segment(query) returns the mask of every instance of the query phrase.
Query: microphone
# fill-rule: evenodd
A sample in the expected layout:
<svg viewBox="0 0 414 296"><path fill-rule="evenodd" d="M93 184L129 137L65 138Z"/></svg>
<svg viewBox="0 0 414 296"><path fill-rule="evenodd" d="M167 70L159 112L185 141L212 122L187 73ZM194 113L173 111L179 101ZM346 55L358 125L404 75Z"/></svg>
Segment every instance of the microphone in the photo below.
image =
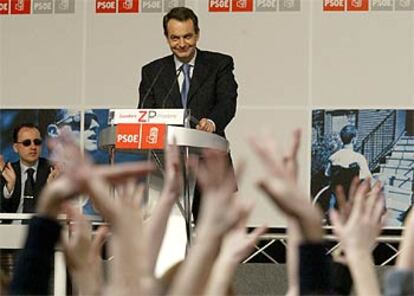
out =
<svg viewBox="0 0 414 296"><path fill-rule="evenodd" d="M159 78L160 75L165 67L165 63L159 70L156 75L150 86L146 92L143 98L140 102L138 106L138 110L139 109L143 108L144 105L146 100L149 96L150 92L151 92L155 85L155 84ZM139 94L139 91L138 92Z"/></svg>
<svg viewBox="0 0 414 296"><path fill-rule="evenodd" d="M172 82L170 87L167 93L162 102L162 109L166 108L165 107L165 105L171 93L174 88L176 81L177 83L178 78L182 71L182 66L178 68L176 75L173 81Z"/></svg>

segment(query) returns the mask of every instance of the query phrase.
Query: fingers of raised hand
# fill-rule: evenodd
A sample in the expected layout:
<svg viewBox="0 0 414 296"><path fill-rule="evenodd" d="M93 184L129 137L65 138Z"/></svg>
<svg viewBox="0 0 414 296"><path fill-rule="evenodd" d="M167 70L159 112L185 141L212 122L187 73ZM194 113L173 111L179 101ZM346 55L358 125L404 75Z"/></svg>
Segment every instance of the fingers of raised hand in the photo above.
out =
<svg viewBox="0 0 414 296"><path fill-rule="evenodd" d="M113 199L110 195L110 191L108 186L103 180L103 179L98 176L91 176L86 183L86 190L93 204L101 215L110 222L112 222L114 218L115 214Z"/></svg>
<svg viewBox="0 0 414 296"><path fill-rule="evenodd" d="M354 195L354 200L351 215L361 215L363 214L365 210L366 200L367 195L370 190L370 181L369 179L365 179L362 183L359 184Z"/></svg>
<svg viewBox="0 0 414 296"><path fill-rule="evenodd" d="M203 159L199 161L198 165L197 176L200 184L203 190L208 190L214 189L220 187L225 184L233 172L230 166L228 155L224 153L210 150L205 150L203 153Z"/></svg>
<svg viewBox="0 0 414 296"><path fill-rule="evenodd" d="M312 207L309 201L303 198L299 197L301 194L296 187L282 180L274 179L267 179L261 180L258 184L259 188L265 192L286 215L293 217L297 217L299 209L307 206Z"/></svg>
<svg viewBox="0 0 414 296"><path fill-rule="evenodd" d="M14 182L16 178L16 175L14 170L11 164L12 163L7 163L2 173L3 176L9 184L9 182Z"/></svg>
<svg viewBox="0 0 414 296"><path fill-rule="evenodd" d="M347 200L347 199L343 186L339 185L335 187L335 193L336 199L338 203L339 213L340 217L343 222L347 221L348 218L350 214L352 207L351 200Z"/></svg>
<svg viewBox="0 0 414 296"><path fill-rule="evenodd" d="M283 171L282 166L283 162L280 158L280 154L277 158L279 152L276 144L274 140L268 134L261 137L250 137L249 142L250 140L251 146L262 163L267 169L271 174L279 175Z"/></svg>
<svg viewBox="0 0 414 296"><path fill-rule="evenodd" d="M332 208L329 212L329 216L332 224L333 226L333 230L336 235L341 238L342 236L344 225L345 222L343 221L342 220L340 215L337 210L333 209Z"/></svg>
<svg viewBox="0 0 414 296"><path fill-rule="evenodd" d="M140 208L144 195L145 191L145 185L142 183L137 183L137 180L133 179L131 179L126 183L121 186L122 189L119 192L118 201L124 206L138 208Z"/></svg>
<svg viewBox="0 0 414 296"><path fill-rule="evenodd" d="M94 254L96 256L100 256L102 248L109 234L109 228L106 226L100 226L97 231L96 230L95 236L92 242L91 248L92 254Z"/></svg>
<svg viewBox="0 0 414 296"><path fill-rule="evenodd" d="M272 175L276 177L288 179L292 182L296 182L298 168L297 161L297 155L300 145L300 137L301 131L298 129L292 133L290 144L288 149L283 151L282 149L278 148L275 141L267 134L266 136L262 136L259 142L258 137L251 137L250 140L251 145L264 165Z"/></svg>
<svg viewBox="0 0 414 296"><path fill-rule="evenodd" d="M0 171L1 171L5 168L6 164L4 160L4 158L0 153Z"/></svg>

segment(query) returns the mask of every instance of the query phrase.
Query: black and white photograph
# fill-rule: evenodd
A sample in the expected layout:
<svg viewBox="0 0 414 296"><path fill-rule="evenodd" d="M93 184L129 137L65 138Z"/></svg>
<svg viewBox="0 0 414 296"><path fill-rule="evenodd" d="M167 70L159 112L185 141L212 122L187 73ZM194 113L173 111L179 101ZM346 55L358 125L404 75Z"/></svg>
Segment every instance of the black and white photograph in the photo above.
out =
<svg viewBox="0 0 414 296"><path fill-rule="evenodd" d="M361 180L369 179L373 185L377 181L382 182L385 201L385 226L398 227L402 225L413 203L414 145L414 135L413 110L389 109L318 109L312 111L312 130L311 191L313 203L320 205L324 213L324 223L330 224L328 213L330 209L338 207L334 189L340 184L347 196L352 181L356 176Z"/></svg>

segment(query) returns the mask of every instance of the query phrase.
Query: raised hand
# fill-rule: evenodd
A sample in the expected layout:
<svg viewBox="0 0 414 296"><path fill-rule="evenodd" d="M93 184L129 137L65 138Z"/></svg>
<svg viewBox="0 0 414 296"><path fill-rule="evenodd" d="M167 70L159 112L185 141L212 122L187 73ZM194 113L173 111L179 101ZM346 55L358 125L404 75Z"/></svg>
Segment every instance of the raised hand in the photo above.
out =
<svg viewBox="0 0 414 296"><path fill-rule="evenodd" d="M149 247L150 245L148 256L151 270L154 271L159 252L164 236L170 214L175 202L177 201L181 193L183 186L183 176L181 171L180 154L178 147L174 144L166 147L165 152L165 162L164 185L162 192L150 218L145 225L145 231L148 241Z"/></svg>
<svg viewBox="0 0 414 296"><path fill-rule="evenodd" d="M203 227L211 228L210 231L220 237L232 227L237 221L240 209L237 204L242 200L234 198L234 193L236 186L233 170L228 160L227 154L221 152L211 151L204 151L203 158L198 167L197 176L202 192L202 200L199 229L203 229ZM240 165L236 170L236 179L239 180L244 170L244 165Z"/></svg>
<svg viewBox="0 0 414 296"><path fill-rule="evenodd" d="M290 147L285 153L280 151L274 141L267 137L260 147L255 140L251 141L252 145L258 156L269 173L269 176L258 181L259 188L265 192L268 197L289 217L294 219L298 224L301 230L301 234L306 241L321 241L323 233L321 226L321 216L319 210L311 205L309 196L298 186L297 181L298 169L297 154L300 144L300 130L295 130L292 135Z"/></svg>
<svg viewBox="0 0 414 296"><path fill-rule="evenodd" d="M350 213L348 219L344 219L336 209L331 210L330 215L334 228L334 232L337 234L341 241L344 249L346 253L355 250L367 250L370 252L375 243L375 241L381 230L382 224L382 218L384 206L384 197L381 191L381 183L377 182L371 190L370 180L364 180L356 189L355 194L349 199L353 200L352 208Z"/></svg>
<svg viewBox="0 0 414 296"><path fill-rule="evenodd" d="M300 281L299 280L299 254L298 249L301 242L305 241L318 242L322 241L323 232L320 221L321 219L319 211L311 205L310 198L298 184L298 163L297 156L300 145L301 132L297 128L292 134L289 147L285 152L281 150L273 139L269 136L264 137L264 142L254 138L251 139L251 145L259 159L268 173L268 177L259 180L258 185L261 190L287 215L288 233L287 263L288 275L288 295L297 295L299 292Z"/></svg>
<svg viewBox="0 0 414 296"><path fill-rule="evenodd" d="M111 272L109 287L108 286L109 293L115 293L127 295L140 293L145 294L154 294L156 287L150 265L150 261L148 257L148 244L143 231L142 218L140 207L143 193L143 185L136 186L136 180L132 179L127 183L116 199L112 198L108 185L104 180L102 176L96 175L89 178L86 183L87 191L93 203L99 212L111 225L113 235L111 241L112 253L114 257Z"/></svg>
<svg viewBox="0 0 414 296"><path fill-rule="evenodd" d="M83 155L83 154L78 144L70 132L63 130L58 137L50 140L49 142L49 146L52 151L51 158L57 165L61 174L64 174L74 182L76 182L80 189L85 185L85 181L92 175L98 175L111 184L116 184L123 183L131 177L136 177L143 176L154 170L154 164L147 162L138 162L117 164L113 166L109 165L94 165L88 155Z"/></svg>
<svg viewBox="0 0 414 296"><path fill-rule="evenodd" d="M180 295L194 295L203 293L212 267L218 252L222 239L230 229L236 225L239 220L241 212L245 210L246 204L239 198L234 198L235 182L233 173L228 161L227 155L221 152L209 151L204 151L203 155L203 159L199 164L197 174L199 183L202 190L202 201L199 223L196 230L197 235L191 248L188 256L173 283L170 293ZM236 176L240 177L242 170L236 170Z"/></svg>
<svg viewBox="0 0 414 296"><path fill-rule="evenodd" d="M207 286L205 293L207 295L227 295L229 287L232 285L235 271L240 262L248 256L253 249L259 238L266 230L265 226L258 227L252 233L247 233L246 224L248 218L252 211L253 207L247 203L240 213L238 221L225 235L222 241L219 254L214 264Z"/></svg>
<svg viewBox="0 0 414 296"><path fill-rule="evenodd" d="M11 193L13 192L16 180L16 175L14 170L10 162L5 162L3 157L4 156L0 155L0 173L6 181L6 187L8 192Z"/></svg>
<svg viewBox="0 0 414 296"><path fill-rule="evenodd" d="M78 289L79 295L100 295L103 288L103 272L101 254L102 247L105 241L109 231L108 227L104 226L100 226L96 233L94 238L92 238L92 229L91 224L85 216L71 206L66 206L66 212L71 223L71 229L69 238L64 239L63 246L66 262L75 284Z"/></svg>
<svg viewBox="0 0 414 296"><path fill-rule="evenodd" d="M343 219L337 210L331 210L330 215L331 220L334 227L334 232L338 237L342 245L355 285L357 294L362 295L380 295L380 291L375 271L373 267L372 253L372 248L378 235L379 235L382 225L382 218L384 206L384 198L381 189L381 185L378 181L371 190L370 180L364 180L356 189L353 198L349 199L353 201L352 209L347 220Z"/></svg>
<svg viewBox="0 0 414 296"><path fill-rule="evenodd" d="M47 184L48 183L52 181L58 177L60 173L60 168L59 170L58 166L52 166L51 165L50 170L47 180Z"/></svg>
<svg viewBox="0 0 414 296"><path fill-rule="evenodd" d="M222 260L230 262L228 263L236 264L240 263L253 249L260 236L266 232L267 228L266 226L261 226L257 228L250 233L247 232L247 221L252 211L253 207L248 205L241 211L238 223L228 232L225 235L222 242L220 250L219 259Z"/></svg>

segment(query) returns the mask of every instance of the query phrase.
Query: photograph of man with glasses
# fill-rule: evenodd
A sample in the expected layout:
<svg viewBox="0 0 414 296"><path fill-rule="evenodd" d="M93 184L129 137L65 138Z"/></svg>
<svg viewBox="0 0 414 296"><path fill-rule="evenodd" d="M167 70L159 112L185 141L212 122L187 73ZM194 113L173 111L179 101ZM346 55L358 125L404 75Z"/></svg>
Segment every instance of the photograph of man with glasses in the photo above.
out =
<svg viewBox="0 0 414 296"><path fill-rule="evenodd" d="M9 213L34 213L36 206L37 198L41 190L45 184L56 176L58 172L50 165L47 159L40 157L42 150L42 137L39 128L35 125L31 123L22 123L14 128L13 133L13 149L19 157L19 160L12 162L7 162L0 154L0 168L1 172L0 185L0 207L2 212Z"/></svg>

